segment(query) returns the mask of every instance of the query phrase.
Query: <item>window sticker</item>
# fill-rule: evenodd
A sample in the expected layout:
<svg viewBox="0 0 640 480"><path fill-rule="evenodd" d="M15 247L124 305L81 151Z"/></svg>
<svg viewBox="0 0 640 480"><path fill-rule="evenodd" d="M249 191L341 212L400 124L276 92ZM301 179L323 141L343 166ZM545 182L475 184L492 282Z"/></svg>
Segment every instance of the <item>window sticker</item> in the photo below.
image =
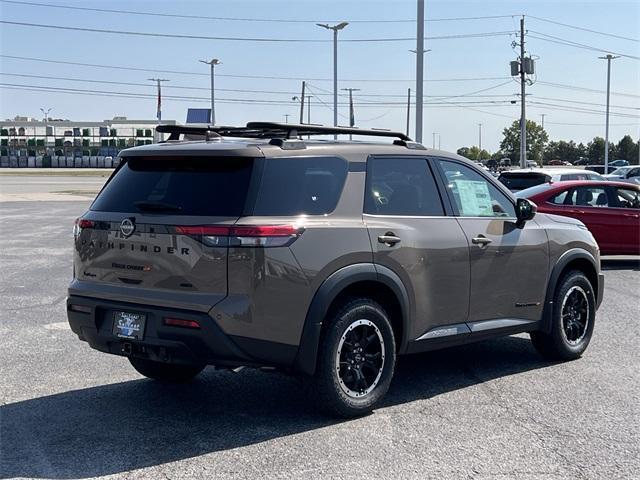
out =
<svg viewBox="0 0 640 480"><path fill-rule="evenodd" d="M453 181L455 182L460 199L461 209L460 214L464 216L479 216L481 217L494 215L492 205L491 197L489 191L488 184L483 181L478 181L457 179Z"/></svg>

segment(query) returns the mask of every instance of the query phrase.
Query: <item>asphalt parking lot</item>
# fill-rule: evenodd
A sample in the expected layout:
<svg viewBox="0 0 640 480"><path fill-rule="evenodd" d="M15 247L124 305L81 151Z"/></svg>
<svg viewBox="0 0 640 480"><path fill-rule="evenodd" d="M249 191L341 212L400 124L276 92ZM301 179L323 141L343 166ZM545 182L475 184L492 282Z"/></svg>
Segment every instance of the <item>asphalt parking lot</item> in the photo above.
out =
<svg viewBox="0 0 640 480"><path fill-rule="evenodd" d="M80 193L74 201L13 201L0 203L0 298L0 478L16 477L70 479L110 476L117 478L460 478L637 478L640 464L640 259L605 260L606 289L593 340L583 359L563 364L548 363L536 354L526 336L516 336L443 351L402 358L385 404L368 417L349 421L326 419L307 406L299 381L288 375L245 369L238 373L208 369L193 383L182 387L161 385L138 376L125 359L93 351L67 328L65 311L66 288L69 281L73 220L88 207L88 198Z"/></svg>

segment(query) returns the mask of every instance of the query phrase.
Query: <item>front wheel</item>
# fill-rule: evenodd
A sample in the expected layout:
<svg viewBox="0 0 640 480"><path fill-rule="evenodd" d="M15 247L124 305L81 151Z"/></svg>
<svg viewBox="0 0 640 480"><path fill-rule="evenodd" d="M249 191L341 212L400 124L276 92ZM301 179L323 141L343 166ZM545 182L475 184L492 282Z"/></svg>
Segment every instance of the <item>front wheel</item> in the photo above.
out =
<svg viewBox="0 0 640 480"><path fill-rule="evenodd" d="M580 357L587 347L592 337L595 319L595 296L593 288L587 277L581 271L571 271L564 276L558 285L554 298L551 329L550 333L534 332L530 333L532 342L537 351L545 357L551 360L572 360Z"/></svg>
<svg viewBox="0 0 640 480"><path fill-rule="evenodd" d="M185 383L191 380L203 370L205 366L197 365L184 365L170 364L141 358L129 357L129 361L136 371L146 377L160 381L170 383Z"/></svg>
<svg viewBox="0 0 640 480"><path fill-rule="evenodd" d="M353 417L368 413L385 396L394 373L396 351L394 335L387 313L378 303L366 298L348 300L332 317L326 319L327 325L321 342L316 373L312 380L314 397L320 408L333 415L344 417Z"/></svg>

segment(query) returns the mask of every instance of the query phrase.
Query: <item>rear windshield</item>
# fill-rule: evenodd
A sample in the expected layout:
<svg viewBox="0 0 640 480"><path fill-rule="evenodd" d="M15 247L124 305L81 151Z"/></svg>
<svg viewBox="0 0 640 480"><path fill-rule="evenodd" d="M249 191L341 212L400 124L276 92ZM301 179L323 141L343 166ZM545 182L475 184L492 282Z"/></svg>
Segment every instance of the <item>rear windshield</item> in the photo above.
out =
<svg viewBox="0 0 640 480"><path fill-rule="evenodd" d="M312 215L320 215L330 213L334 210L340 197L347 173L348 167L347 162L343 159L335 157L297 157L293 158L267 158L254 210L254 216L287 216L303 214Z"/></svg>
<svg viewBox="0 0 640 480"><path fill-rule="evenodd" d="M498 179L503 184L512 191L521 190L547 182L550 178L546 175L541 173L510 173L506 172L501 174Z"/></svg>
<svg viewBox="0 0 640 480"><path fill-rule="evenodd" d="M253 166L253 159L241 157L228 158L210 157L130 157L106 186L91 206L91 210L98 211L135 213L139 211L201 216L240 216L243 212Z"/></svg>

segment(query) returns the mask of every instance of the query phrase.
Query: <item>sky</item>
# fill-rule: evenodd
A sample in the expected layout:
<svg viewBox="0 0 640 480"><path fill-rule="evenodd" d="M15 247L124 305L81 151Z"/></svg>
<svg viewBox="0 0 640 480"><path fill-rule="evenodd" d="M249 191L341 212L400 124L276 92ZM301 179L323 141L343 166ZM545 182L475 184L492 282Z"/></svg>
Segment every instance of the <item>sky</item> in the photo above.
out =
<svg viewBox="0 0 640 480"><path fill-rule="evenodd" d="M291 99L300 92L302 78L307 80L311 95L311 122L330 125L333 121L332 102L333 49L331 32L316 26L315 22L351 22L339 35L338 60L339 88L354 88L356 126L405 130L407 89L415 90L416 13L416 0L269 1L149 1L0 0L1 21L96 29L216 37L286 39L305 40L296 42L267 42L153 37L55 29L2 23L0 31L0 119L18 116L43 117L40 108L51 109L50 117L93 122L123 115L133 120L156 118L155 86L148 78L159 77L170 80L163 84L163 118L185 122L187 107L209 107L209 67L197 61L216 57L223 63L216 68L216 123L239 126L249 121L298 121L299 105ZM520 15L525 15L526 51L536 59L536 74L527 90L527 118L539 123L543 117L550 139L589 142L595 135L604 136L606 90L606 61L598 58L608 52L625 55L612 61L610 139L615 142L627 133L638 139L640 131L640 1L437 1L425 0L425 75L424 144L437 146L450 151L480 143L478 123L482 123L482 147L496 152L505 127L520 116L519 84L510 77L509 62L516 59ZM53 5L191 16L182 18L47 7ZM348 97L339 97L339 124L348 124ZM45 62L32 59L103 65L99 67ZM415 137L414 112L412 104L410 136ZM395 41L356 41L352 40L403 39ZM554 22L580 27L575 29Z"/></svg>

